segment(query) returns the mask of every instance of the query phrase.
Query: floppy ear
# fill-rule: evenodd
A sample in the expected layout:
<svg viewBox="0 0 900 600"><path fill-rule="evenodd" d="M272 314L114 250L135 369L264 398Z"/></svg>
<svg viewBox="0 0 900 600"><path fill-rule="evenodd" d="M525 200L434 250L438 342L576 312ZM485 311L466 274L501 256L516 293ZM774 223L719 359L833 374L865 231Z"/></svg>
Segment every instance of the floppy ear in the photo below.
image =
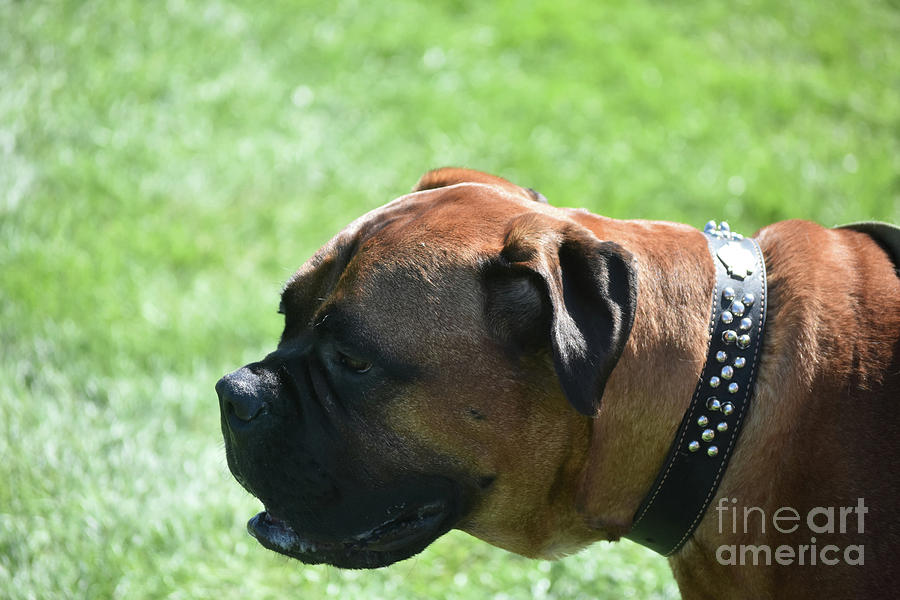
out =
<svg viewBox="0 0 900 600"><path fill-rule="evenodd" d="M588 229L573 222L558 220L543 214L531 213L515 218L508 229L499 261L485 272L489 323L499 337L527 349L538 344L549 346L562 390L571 404L582 414L593 416L597 412L606 383L623 350L633 323L637 299L637 278L632 255L614 242L601 241Z"/></svg>
<svg viewBox="0 0 900 600"><path fill-rule="evenodd" d="M498 186L523 197L528 200L534 200L540 202L547 203L546 197L531 188L523 188L501 177L470 169L450 167L444 167L427 172L419 180L412 190L414 192L445 187L462 183L479 183Z"/></svg>

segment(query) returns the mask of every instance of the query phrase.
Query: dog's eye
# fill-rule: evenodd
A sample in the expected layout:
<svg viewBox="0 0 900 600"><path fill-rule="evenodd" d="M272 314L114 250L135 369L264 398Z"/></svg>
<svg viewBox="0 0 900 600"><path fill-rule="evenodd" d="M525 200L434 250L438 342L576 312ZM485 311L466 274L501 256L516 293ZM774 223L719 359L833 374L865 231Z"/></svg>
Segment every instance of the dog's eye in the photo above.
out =
<svg viewBox="0 0 900 600"><path fill-rule="evenodd" d="M347 368L359 373L364 373L370 370L372 366L371 363L353 358L343 353L339 353L339 359L341 364Z"/></svg>

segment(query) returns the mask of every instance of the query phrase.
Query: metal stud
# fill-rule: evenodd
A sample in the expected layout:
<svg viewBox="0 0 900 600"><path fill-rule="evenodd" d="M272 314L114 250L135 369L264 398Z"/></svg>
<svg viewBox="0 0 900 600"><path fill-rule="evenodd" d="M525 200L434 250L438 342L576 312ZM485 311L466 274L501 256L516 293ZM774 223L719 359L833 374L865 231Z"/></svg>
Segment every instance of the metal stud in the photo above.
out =
<svg viewBox="0 0 900 600"><path fill-rule="evenodd" d="M716 358L717 362L722 363L726 362L728 360L728 356L726 352L722 351L718 351L716 354Z"/></svg>
<svg viewBox="0 0 900 600"><path fill-rule="evenodd" d="M700 448L700 444L698 441L694 440L689 443L688 448L690 452L697 452Z"/></svg>
<svg viewBox="0 0 900 600"><path fill-rule="evenodd" d="M725 330L723 334L722 338L725 343L731 344L736 342L738 338L737 333L733 330Z"/></svg>
<svg viewBox="0 0 900 600"><path fill-rule="evenodd" d="M718 454L718 447L713 445L708 448L707 451L708 456L712 457L716 457Z"/></svg>
<svg viewBox="0 0 900 600"><path fill-rule="evenodd" d="M751 339L748 334L743 334L737 338L737 344L740 348L745 349L750 346Z"/></svg>
<svg viewBox="0 0 900 600"><path fill-rule="evenodd" d="M738 384L734 382L733 382L729 384L727 389L730 394L734 394L738 392L739 388Z"/></svg>
<svg viewBox="0 0 900 600"><path fill-rule="evenodd" d="M723 421L718 423L716 427L717 431L722 432L724 432L728 430L728 423Z"/></svg>
<svg viewBox="0 0 900 600"><path fill-rule="evenodd" d="M744 357L739 356L734 359L734 363L733 364L735 368L740 369L745 367L746 365L746 358Z"/></svg>
<svg viewBox="0 0 900 600"><path fill-rule="evenodd" d="M702 440L708 442L713 440L715 436L715 432L711 429L706 429L702 432L701 436Z"/></svg>
<svg viewBox="0 0 900 600"><path fill-rule="evenodd" d="M723 300L727 302L733 301L736 296L735 291L732 287L724 287L722 294Z"/></svg>
<svg viewBox="0 0 900 600"><path fill-rule="evenodd" d="M725 221L721 221L718 227L718 229L725 234L730 234L730 225Z"/></svg>
<svg viewBox="0 0 900 600"><path fill-rule="evenodd" d="M701 415L697 420L697 425L701 427L705 427L709 424L709 419L705 415Z"/></svg>
<svg viewBox="0 0 900 600"><path fill-rule="evenodd" d="M750 292L743 293L742 300L743 304L749 307L755 302L755 298L754 294Z"/></svg>
<svg viewBox="0 0 900 600"><path fill-rule="evenodd" d="M723 415L727 417L731 415L734 411L734 407L732 403L728 402L721 406L721 410Z"/></svg>
<svg viewBox="0 0 900 600"><path fill-rule="evenodd" d="M708 234L715 232L717 228L717 223L713 220L709 220L706 224L704 228L704 232Z"/></svg>
<svg viewBox="0 0 900 600"><path fill-rule="evenodd" d="M749 317L745 317L741 319L739 325L739 329L743 331L748 331L752 326L752 321Z"/></svg>
<svg viewBox="0 0 900 600"><path fill-rule="evenodd" d="M746 307L742 302L738 301L734 301L731 305L731 312L736 316L740 317L744 314Z"/></svg>
<svg viewBox="0 0 900 600"><path fill-rule="evenodd" d="M711 411L718 411L721 407L720 401L714 397L709 397L707 400L707 408Z"/></svg>
<svg viewBox="0 0 900 600"><path fill-rule="evenodd" d="M720 378L717 376L711 376L709 382L710 387L715 388L719 387L720 383Z"/></svg>
<svg viewBox="0 0 900 600"><path fill-rule="evenodd" d="M726 380L732 379L734 372L733 367L726 365L721 370L721 377Z"/></svg>
<svg viewBox="0 0 900 600"><path fill-rule="evenodd" d="M725 324L730 324L734 320L734 316L731 312L726 310L722 312L721 317L721 321Z"/></svg>

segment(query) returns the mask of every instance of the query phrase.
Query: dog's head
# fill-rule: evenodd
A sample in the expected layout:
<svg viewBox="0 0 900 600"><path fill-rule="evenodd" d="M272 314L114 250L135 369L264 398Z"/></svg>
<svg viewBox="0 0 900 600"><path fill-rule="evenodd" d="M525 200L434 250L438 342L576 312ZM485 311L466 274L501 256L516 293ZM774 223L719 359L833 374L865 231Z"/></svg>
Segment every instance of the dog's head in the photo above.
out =
<svg viewBox="0 0 900 600"><path fill-rule="evenodd" d="M556 505L572 504L593 414L597 411L606 381L621 354L635 314L637 282L630 255L615 243L601 240L537 194L499 178L468 170L443 169L424 175L414 191L354 221L314 255L285 286L280 303L286 324L273 353L222 378L217 384L228 464L237 481L262 501L266 510L249 521L250 532L266 547L310 563L324 562L343 567L380 567L415 554L451 528L459 528L499 546L530 556L557 552L555 535L574 526Z"/></svg>

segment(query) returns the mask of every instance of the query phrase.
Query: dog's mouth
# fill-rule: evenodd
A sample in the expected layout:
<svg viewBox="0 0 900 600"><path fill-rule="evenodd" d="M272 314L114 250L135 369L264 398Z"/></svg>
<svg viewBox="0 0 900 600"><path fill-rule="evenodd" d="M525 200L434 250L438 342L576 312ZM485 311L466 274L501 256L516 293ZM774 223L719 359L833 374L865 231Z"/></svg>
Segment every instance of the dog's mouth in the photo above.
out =
<svg viewBox="0 0 900 600"><path fill-rule="evenodd" d="M388 510L388 518L371 528L338 540L324 540L308 538L298 532L286 522L265 511L254 516L247 524L248 532L266 548L299 560L307 564L327 563L342 568L376 568L388 565L416 554L449 530L453 512L447 501L438 500L416 505L398 504Z"/></svg>

